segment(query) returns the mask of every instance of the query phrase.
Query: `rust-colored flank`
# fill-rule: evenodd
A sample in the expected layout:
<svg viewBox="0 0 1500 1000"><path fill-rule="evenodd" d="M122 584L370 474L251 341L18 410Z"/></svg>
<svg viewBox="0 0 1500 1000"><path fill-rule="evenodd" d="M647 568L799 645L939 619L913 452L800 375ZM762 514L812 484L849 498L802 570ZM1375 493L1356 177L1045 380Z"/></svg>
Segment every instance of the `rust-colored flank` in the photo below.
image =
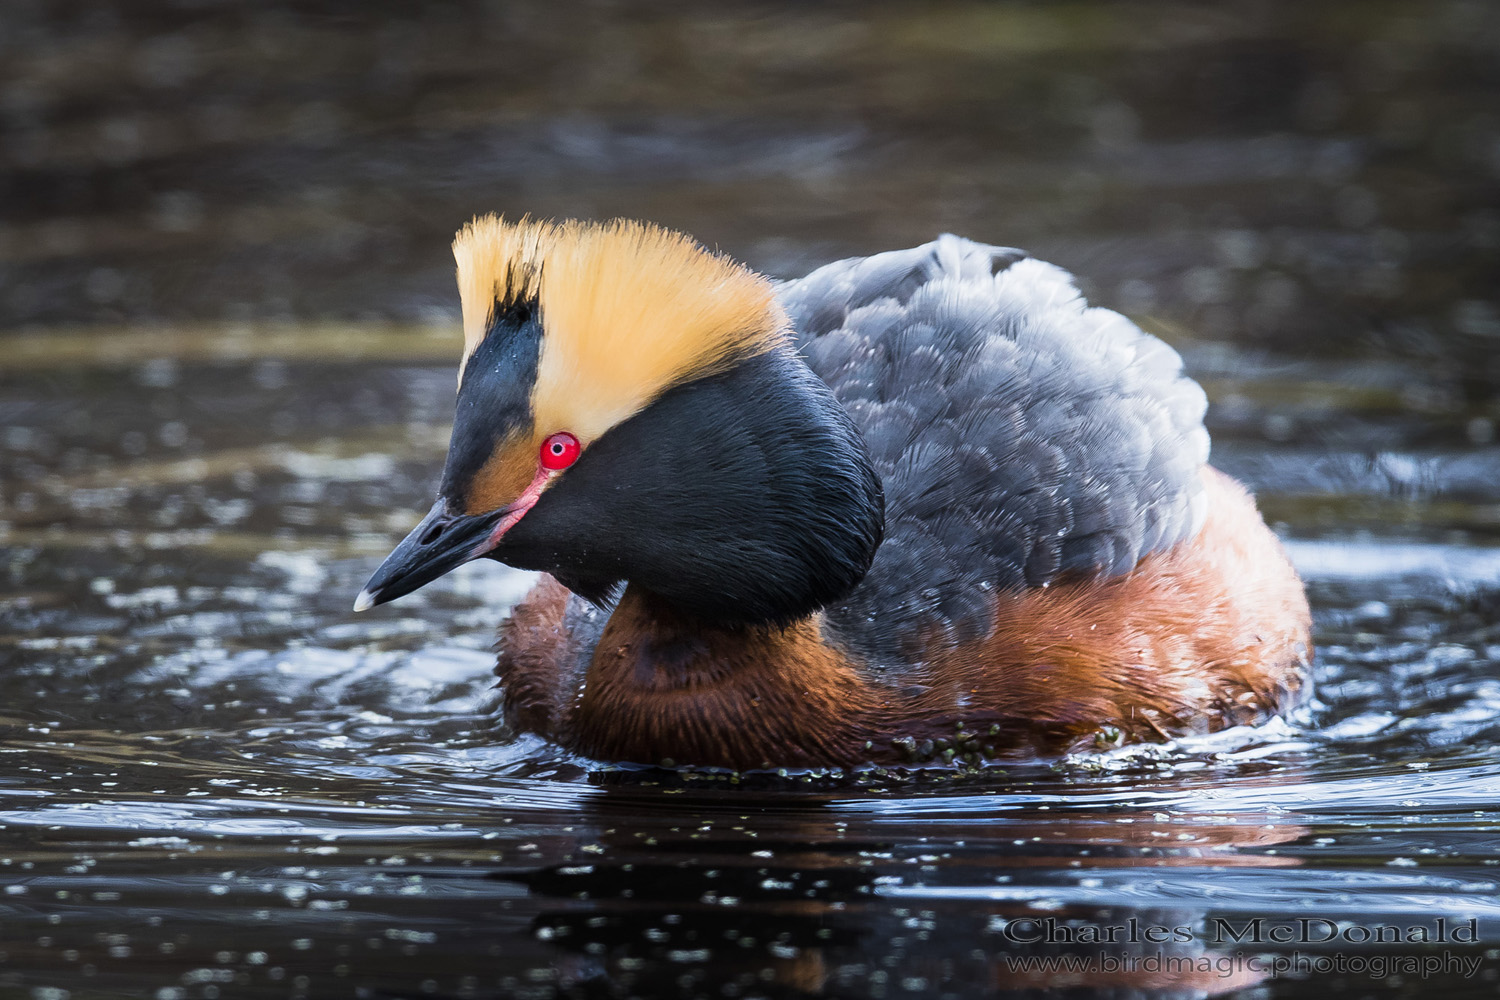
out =
<svg viewBox="0 0 1500 1000"><path fill-rule="evenodd" d="M823 639L817 617L783 628L712 630L679 619L628 589L587 664L584 684L575 673L576 652L562 624L569 591L545 576L502 628L500 668L508 720L600 759L745 768L797 765L899 764L920 760L1048 755L1134 740L1150 741L1259 722L1301 699L1310 650L1309 611L1299 579L1244 488L1215 469L1204 470L1209 514L1196 538L1145 558L1127 575L1059 584L996 597L997 626L991 636L942 654L888 687Z"/></svg>

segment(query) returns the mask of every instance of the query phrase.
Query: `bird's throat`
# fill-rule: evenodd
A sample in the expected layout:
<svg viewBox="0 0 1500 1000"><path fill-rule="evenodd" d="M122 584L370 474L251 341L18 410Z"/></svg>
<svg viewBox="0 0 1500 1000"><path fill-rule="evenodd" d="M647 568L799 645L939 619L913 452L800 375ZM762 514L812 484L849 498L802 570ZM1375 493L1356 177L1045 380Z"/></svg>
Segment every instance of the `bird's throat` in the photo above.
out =
<svg viewBox="0 0 1500 1000"><path fill-rule="evenodd" d="M574 722L581 750L594 757L648 764L690 764L744 769L843 760L853 764L860 759L864 744L860 721L870 692L848 660L822 640L819 619L811 616L787 626L709 627L666 606L635 586L625 591L596 648Z"/></svg>

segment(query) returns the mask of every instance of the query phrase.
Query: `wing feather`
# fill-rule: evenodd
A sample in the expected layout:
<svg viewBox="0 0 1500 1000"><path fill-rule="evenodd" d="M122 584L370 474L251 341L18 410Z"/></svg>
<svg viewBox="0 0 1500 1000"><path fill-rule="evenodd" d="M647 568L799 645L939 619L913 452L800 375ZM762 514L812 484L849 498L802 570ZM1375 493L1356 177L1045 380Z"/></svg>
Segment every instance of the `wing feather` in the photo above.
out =
<svg viewBox="0 0 1500 1000"><path fill-rule="evenodd" d="M877 665L907 662L916 644L943 637L955 643L983 637L993 628L993 592L1045 585L1067 574L1110 575L1129 572L1142 556L1192 537L1203 524L1206 503L1200 476L1210 445L1202 421L1207 402L1199 386L1184 375L1178 353L1116 312L1088 306L1065 271L1016 251L946 235L921 247L835 262L778 287L778 298L793 320L797 341L810 366L830 385L864 435L887 492L887 536L869 573L853 594L827 611L828 622L845 643Z"/></svg>

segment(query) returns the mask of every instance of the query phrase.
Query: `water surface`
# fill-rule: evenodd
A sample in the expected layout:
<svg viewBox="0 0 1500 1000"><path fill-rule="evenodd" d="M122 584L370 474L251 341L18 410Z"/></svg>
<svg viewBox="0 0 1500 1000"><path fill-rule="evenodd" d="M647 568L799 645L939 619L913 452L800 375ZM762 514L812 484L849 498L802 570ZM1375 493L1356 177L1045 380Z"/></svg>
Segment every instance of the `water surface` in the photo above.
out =
<svg viewBox="0 0 1500 1000"><path fill-rule="evenodd" d="M0 794L6 982L72 990L168 988L167 996L325 994L362 984L378 995L976 995L1055 982L1204 994L1252 987L1289 997L1338 973L1256 971L1255 962L1414 956L1436 963L1417 974L1343 977L1382 996L1492 990L1500 931L1500 624L1500 548L1488 544L1497 497L1489 452L1408 450L1366 455L1243 442L1226 428L1218 461L1255 482L1270 518L1283 520L1315 606L1319 702L1299 717L1255 731L1004 770L733 777L616 770L495 729L491 670L494 627L531 578L493 564L471 566L386 609L355 617L349 603L377 559L426 504L440 457L452 372L425 359L429 335L411 331L404 358L204 360L192 346L223 332L176 333L180 358L49 367L39 352L27 373L4 376L6 506ZM1308 383L1283 376L1255 379L1237 362L1242 408L1310 394ZM1437 933L1437 920L1478 941L1370 945L1338 935ZM1234 940L1254 917L1287 923L1303 940L1254 944ZM331 354L390 330L298 330ZM1133 922L1171 939L1081 943L1056 927L1128 934ZM1084 961L1070 972L1019 966L1026 956ZM1397 476L1430 484L1398 491Z"/></svg>

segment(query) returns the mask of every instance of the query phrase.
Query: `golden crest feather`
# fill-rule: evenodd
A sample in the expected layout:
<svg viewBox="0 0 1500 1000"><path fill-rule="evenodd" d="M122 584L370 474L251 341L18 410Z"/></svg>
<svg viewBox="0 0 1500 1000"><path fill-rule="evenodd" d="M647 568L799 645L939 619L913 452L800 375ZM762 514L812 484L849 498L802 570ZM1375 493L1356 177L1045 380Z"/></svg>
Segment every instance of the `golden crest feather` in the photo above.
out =
<svg viewBox="0 0 1500 1000"><path fill-rule="evenodd" d="M644 223L621 220L602 223L521 221L512 223L491 214L474 220L460 231L453 244L465 334L464 364L488 333L496 307L534 299L544 332L532 400L536 434L568 430L586 444L646 406L670 386L722 370L741 358L768 350L785 340L788 322L767 279L726 257L710 251L683 234Z"/></svg>

